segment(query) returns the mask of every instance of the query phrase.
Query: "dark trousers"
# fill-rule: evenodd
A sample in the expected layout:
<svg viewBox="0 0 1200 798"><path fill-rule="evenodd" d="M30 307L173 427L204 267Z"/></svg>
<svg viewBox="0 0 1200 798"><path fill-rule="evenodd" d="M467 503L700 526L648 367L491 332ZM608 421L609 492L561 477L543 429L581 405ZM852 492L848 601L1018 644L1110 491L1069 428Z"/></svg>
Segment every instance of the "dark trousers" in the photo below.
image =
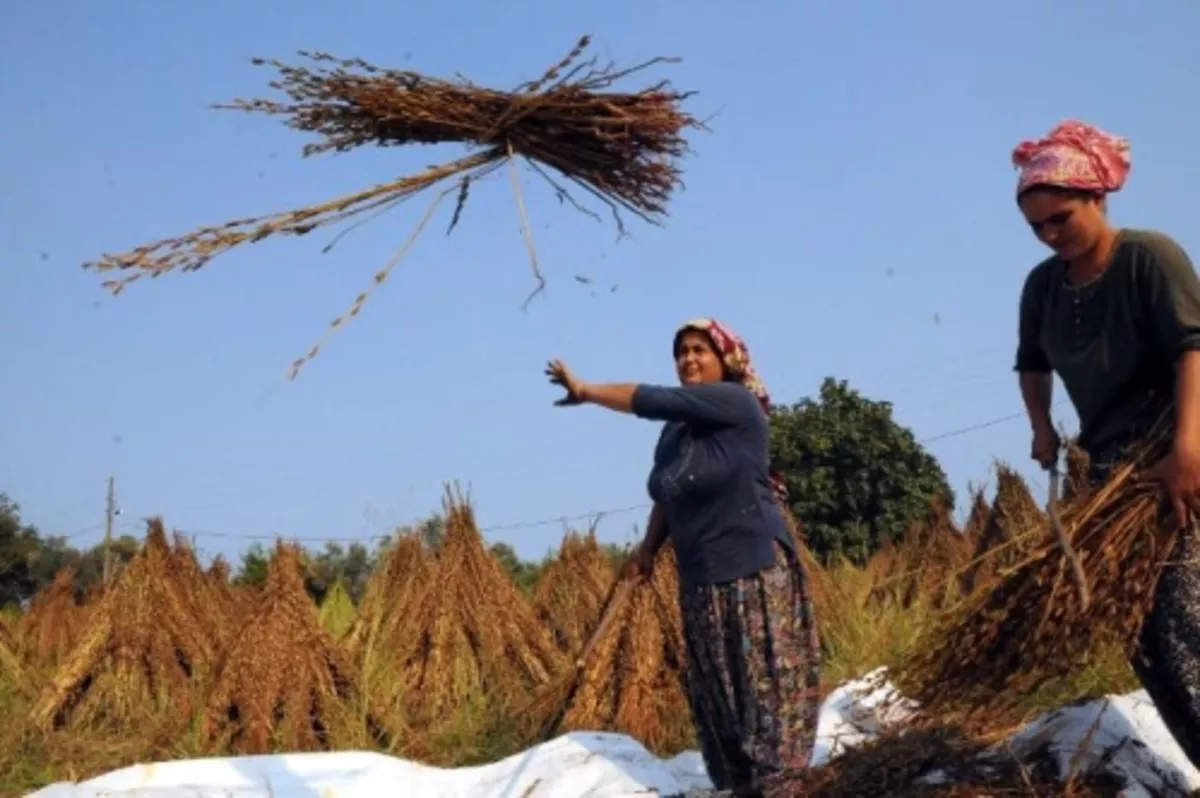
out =
<svg viewBox="0 0 1200 798"><path fill-rule="evenodd" d="M1135 673L1154 704L1165 725L1194 766L1200 767L1200 529L1194 524L1180 536L1156 588L1152 607L1144 618L1140 638L1140 649L1131 662ZM1110 450L1107 457L1093 457L1088 477L1093 484L1105 481L1124 453L1118 450Z"/></svg>
<svg viewBox="0 0 1200 798"><path fill-rule="evenodd" d="M1194 525L1180 537L1170 562L1165 568L1155 592L1153 607L1145 617L1140 638L1141 649L1132 662L1134 670L1156 707L1167 728L1193 764L1200 768L1200 535Z"/></svg>

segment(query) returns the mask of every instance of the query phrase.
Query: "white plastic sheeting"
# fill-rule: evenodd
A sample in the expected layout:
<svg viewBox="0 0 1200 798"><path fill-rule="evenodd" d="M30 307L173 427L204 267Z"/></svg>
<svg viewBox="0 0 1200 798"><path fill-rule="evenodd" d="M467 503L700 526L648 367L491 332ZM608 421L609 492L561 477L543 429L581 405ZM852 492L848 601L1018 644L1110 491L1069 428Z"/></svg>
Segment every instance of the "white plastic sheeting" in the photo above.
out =
<svg viewBox="0 0 1200 798"><path fill-rule="evenodd" d="M667 761L656 758L631 737L605 733L572 733L495 763L479 767L440 769L375 753L343 752L189 760L130 766L78 784L53 784L26 798L372 798L383 795L399 798L614 798L700 794L712 788L699 755L690 751ZM1034 721L1010 741L1016 751L1048 741L1059 755L1064 773L1074 757L1084 767L1105 757L1107 770L1121 774L1127 781L1126 795L1132 798L1200 788L1200 776L1166 730L1144 691L1065 709ZM868 739L887 725L903 722L905 708L879 672L834 690L823 706L813 764L822 764L845 747ZM1075 752L1090 733L1090 745L1081 758Z"/></svg>

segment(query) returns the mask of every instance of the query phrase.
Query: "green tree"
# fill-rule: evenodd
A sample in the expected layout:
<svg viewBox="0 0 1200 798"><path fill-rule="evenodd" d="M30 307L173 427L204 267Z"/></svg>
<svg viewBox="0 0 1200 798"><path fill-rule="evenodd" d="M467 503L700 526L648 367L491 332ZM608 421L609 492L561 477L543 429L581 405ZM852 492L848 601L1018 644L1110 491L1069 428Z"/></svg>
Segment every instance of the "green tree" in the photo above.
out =
<svg viewBox="0 0 1200 798"><path fill-rule="evenodd" d="M334 542L327 542L323 551L308 556L306 580L308 589L318 603L322 602L335 583L340 581L349 598L356 602L361 598L374 563L373 554L363 543L355 542L346 547Z"/></svg>
<svg viewBox="0 0 1200 798"><path fill-rule="evenodd" d="M242 585L260 587L265 584L267 575L269 556L262 544L256 542L243 552L239 568L233 580L235 584Z"/></svg>
<svg viewBox="0 0 1200 798"><path fill-rule="evenodd" d="M791 406L774 408L771 421L772 456L777 467L787 475L790 508L804 526L809 546L823 560L839 554L861 564L877 549L885 539L901 540L911 524L926 514L933 497L940 495L952 506L954 497L941 466L916 440L912 432L894 421L891 403L866 398L843 382L828 378L822 382L818 399L807 398Z"/></svg>
<svg viewBox="0 0 1200 798"><path fill-rule="evenodd" d="M542 567L536 563L524 561L518 556L514 548L509 543L499 542L491 545L489 549L492 555L500 562L519 589L528 593L532 592Z"/></svg>
<svg viewBox="0 0 1200 798"><path fill-rule="evenodd" d="M36 528L22 523L19 506L5 494L0 493L0 608L21 604L32 596L39 587L36 564L42 544Z"/></svg>

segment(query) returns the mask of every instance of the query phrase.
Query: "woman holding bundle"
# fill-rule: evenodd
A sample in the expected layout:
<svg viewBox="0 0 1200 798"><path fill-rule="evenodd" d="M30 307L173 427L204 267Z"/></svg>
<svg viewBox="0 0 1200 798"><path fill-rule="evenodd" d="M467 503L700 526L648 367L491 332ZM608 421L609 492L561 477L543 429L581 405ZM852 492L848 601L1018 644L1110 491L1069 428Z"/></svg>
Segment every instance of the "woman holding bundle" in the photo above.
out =
<svg viewBox="0 0 1200 798"><path fill-rule="evenodd" d="M672 347L680 387L639 384L590 384L577 379L560 360L548 364L547 375L568 393L557 405L590 404L664 423L647 485L654 502L645 539L636 554L632 569L643 578L650 577L657 552L670 535L678 563L681 605L687 646L689 702L709 775L718 790L733 790L735 795L762 795L766 787L807 766L815 738L818 715L819 643L807 575L801 564L780 501L787 491L769 465L768 394L753 368L746 346L730 329L712 319L690 321L676 333Z"/></svg>
<svg viewBox="0 0 1200 798"><path fill-rule="evenodd" d="M1153 469L1162 481L1184 533L1156 589L1154 607L1145 619L1134 668L1167 726L1193 763L1200 765L1200 557L1196 526L1200 518L1200 284L1188 255L1174 240L1159 232L1115 228L1107 219L1107 196L1123 187L1130 168L1129 142L1083 123L1069 120L1052 130L1044 139L1024 142L1015 149L1012 160L1020 170L1016 201L1036 237L1054 252L1028 274L1020 301L1019 342L1015 366L1033 430L1032 457L1047 469L1056 462L1061 444L1050 419L1052 374L1058 374L1079 416L1079 445L1091 458L1090 481L1101 483L1130 451L1144 440L1154 422L1173 407L1174 435L1169 453Z"/></svg>

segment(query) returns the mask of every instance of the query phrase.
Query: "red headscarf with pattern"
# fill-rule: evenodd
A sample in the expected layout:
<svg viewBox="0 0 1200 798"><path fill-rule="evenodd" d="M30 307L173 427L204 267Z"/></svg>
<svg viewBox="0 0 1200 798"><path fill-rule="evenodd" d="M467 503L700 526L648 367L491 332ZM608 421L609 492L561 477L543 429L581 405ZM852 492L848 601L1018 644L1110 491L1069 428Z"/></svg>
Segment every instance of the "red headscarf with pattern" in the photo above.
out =
<svg viewBox="0 0 1200 798"><path fill-rule="evenodd" d="M1021 170L1017 190L1018 196L1033 186L1042 185L1106 194L1120 190L1127 179L1131 166L1129 141L1077 120L1068 120L1055 127L1042 139L1024 141L1013 150L1012 159L1014 166Z"/></svg>
<svg viewBox="0 0 1200 798"><path fill-rule="evenodd" d="M713 318L699 318L688 321L678 329L675 338L676 342L683 333L694 330L704 333L710 338L728 374L747 388L758 400L763 412L769 416L771 405L769 393L754 367L749 350L744 340L729 327ZM773 489L778 500L786 507L788 495L786 479L772 467L770 474Z"/></svg>

